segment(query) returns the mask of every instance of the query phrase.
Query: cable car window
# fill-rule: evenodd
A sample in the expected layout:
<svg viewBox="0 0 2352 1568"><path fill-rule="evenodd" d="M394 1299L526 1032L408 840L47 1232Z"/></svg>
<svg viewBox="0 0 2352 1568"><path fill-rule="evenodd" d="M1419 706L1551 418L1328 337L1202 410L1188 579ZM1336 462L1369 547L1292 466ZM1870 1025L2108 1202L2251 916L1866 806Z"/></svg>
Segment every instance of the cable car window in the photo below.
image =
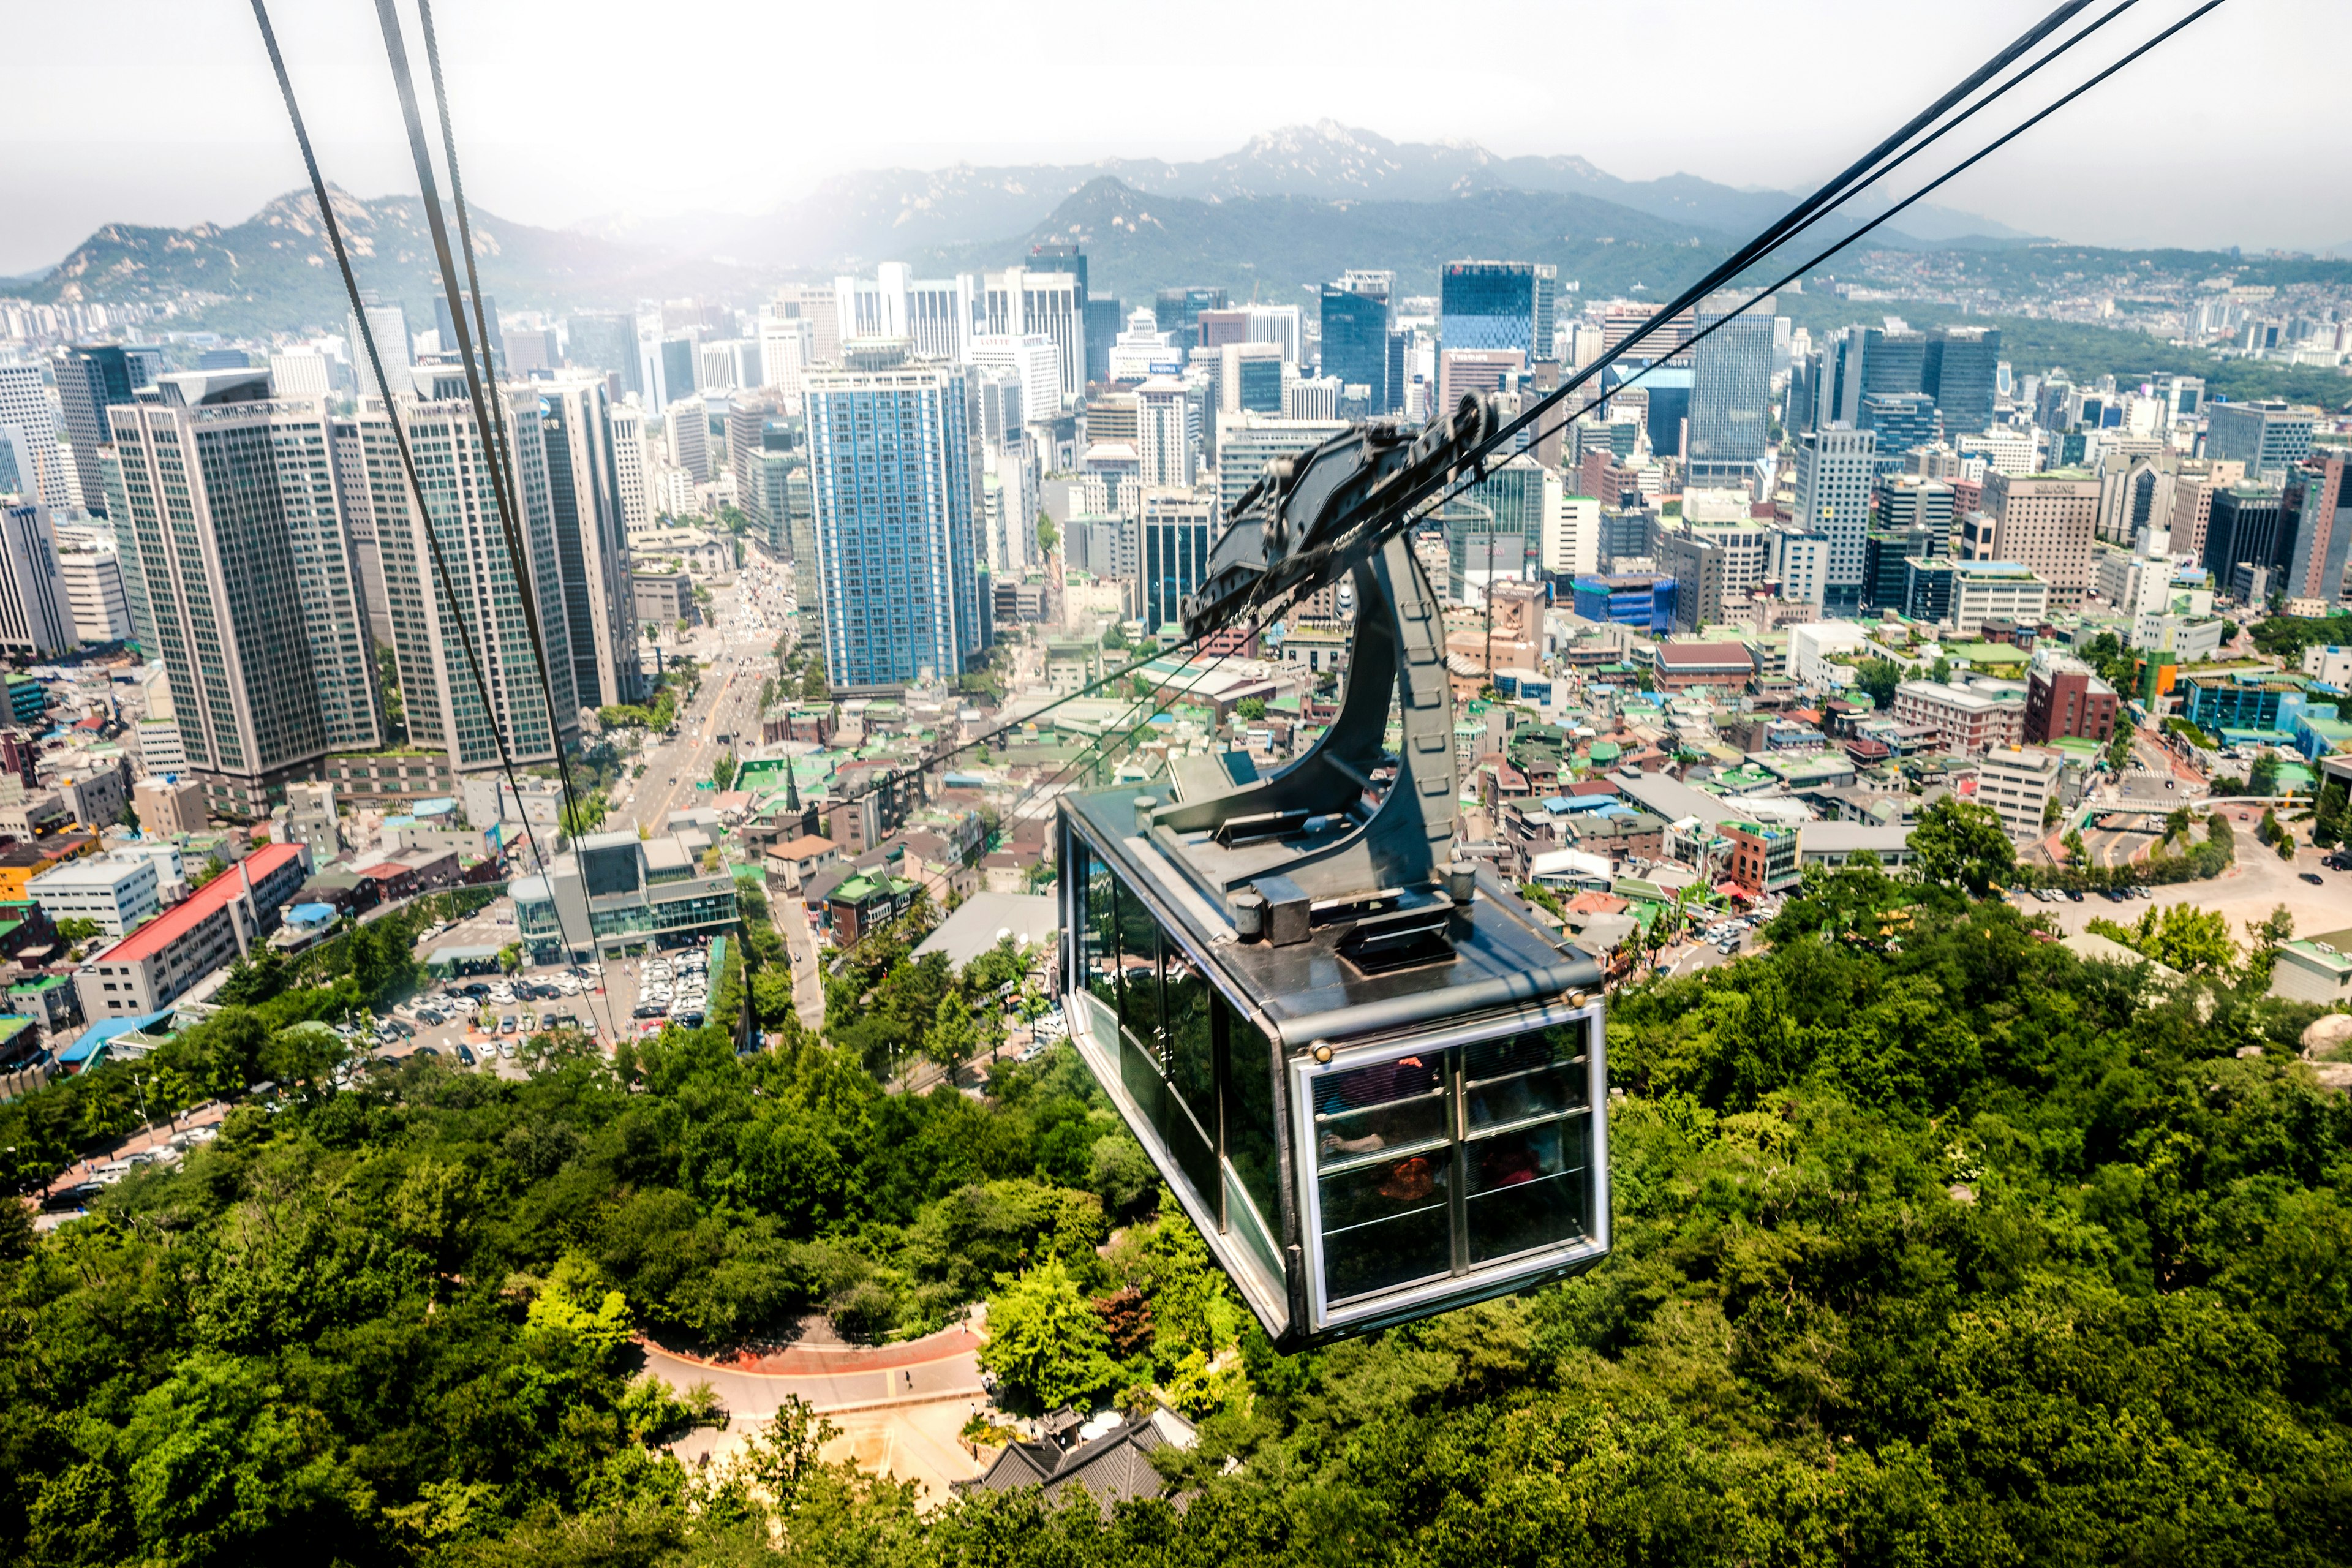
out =
<svg viewBox="0 0 2352 1568"><path fill-rule="evenodd" d="M1454 1172L1445 1110L1450 1052L1431 1051L1349 1070L1320 1075L1313 1082L1323 1253L1329 1295L1352 1297L1449 1273L1454 1259L1449 1209Z"/></svg>
<svg viewBox="0 0 2352 1568"><path fill-rule="evenodd" d="M1112 879L1116 893L1119 984L1118 1007L1120 1022L1157 1058L1161 1022L1160 1012L1159 931L1150 910L1132 890Z"/></svg>
<svg viewBox="0 0 2352 1568"><path fill-rule="evenodd" d="M1590 1117L1578 1115L1472 1141L1466 1149L1469 1175L1465 1219L1471 1262L1483 1263L1583 1237L1588 1233Z"/></svg>
<svg viewBox="0 0 2352 1568"><path fill-rule="evenodd" d="M1467 1127L1474 1132L1586 1106L1585 1022L1578 1021L1475 1044L1465 1049L1465 1086Z"/></svg>
<svg viewBox="0 0 2352 1568"><path fill-rule="evenodd" d="M1225 1078L1223 1113L1226 1156L1271 1244L1280 1224L1278 1126L1274 1100L1272 1065L1277 1058L1267 1037L1219 995L1214 1002L1226 1033L1228 1070Z"/></svg>
<svg viewBox="0 0 2352 1568"><path fill-rule="evenodd" d="M1171 1149L1202 1194L1214 1202L1221 1189L1215 1153L1217 1109L1210 987L1206 979L1181 952L1171 944L1166 951L1162 999L1167 1028L1163 1053L1172 1096L1167 1134Z"/></svg>
<svg viewBox="0 0 2352 1568"><path fill-rule="evenodd" d="M1089 858L1083 883L1086 903L1084 917L1078 926L1084 943L1083 963L1086 985L1089 993L1108 1007L1117 1008L1118 935L1113 889L1115 878L1108 867Z"/></svg>

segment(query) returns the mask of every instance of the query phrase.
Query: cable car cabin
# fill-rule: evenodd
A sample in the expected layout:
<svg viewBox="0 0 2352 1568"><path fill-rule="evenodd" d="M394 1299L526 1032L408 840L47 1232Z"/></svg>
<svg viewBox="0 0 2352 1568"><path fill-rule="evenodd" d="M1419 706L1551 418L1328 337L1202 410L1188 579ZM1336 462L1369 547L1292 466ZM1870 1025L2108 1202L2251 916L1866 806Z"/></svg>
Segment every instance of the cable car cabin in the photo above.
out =
<svg viewBox="0 0 2352 1568"><path fill-rule="evenodd" d="M1249 777L1246 755L1183 759L1168 780L1064 797L1060 808L1062 975L1072 1039L1276 1345L1291 1349L1434 1313L1587 1268L1609 1249L1603 1009L1595 960L1561 943L1491 870L1451 857L1454 775L1450 695L1443 694L1442 616L1395 613L1398 595L1436 607L1408 544L1393 542L1360 573L1352 679L1339 720L1307 755L1265 779ZM1381 750L1392 686L1403 691L1403 747L1394 757Z"/></svg>

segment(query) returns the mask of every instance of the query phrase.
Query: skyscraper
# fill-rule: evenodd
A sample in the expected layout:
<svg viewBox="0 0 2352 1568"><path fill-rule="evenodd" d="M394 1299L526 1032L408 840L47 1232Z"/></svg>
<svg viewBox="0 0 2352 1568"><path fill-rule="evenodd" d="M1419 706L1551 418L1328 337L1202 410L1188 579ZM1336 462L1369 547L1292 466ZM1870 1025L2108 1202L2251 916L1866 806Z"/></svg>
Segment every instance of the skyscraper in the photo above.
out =
<svg viewBox="0 0 2352 1568"><path fill-rule="evenodd" d="M2348 552L2352 552L2352 497L2347 494L2347 471L2352 471L2352 449L2338 444L2316 445L2290 473L2281 497L2278 555L2282 569L2281 589L2287 596L2316 599L2332 609L2342 600Z"/></svg>
<svg viewBox="0 0 2352 1568"><path fill-rule="evenodd" d="M608 409L616 491L625 534L633 535L654 527L655 514L646 481L643 409L635 400L625 400Z"/></svg>
<svg viewBox="0 0 2352 1568"><path fill-rule="evenodd" d="M1916 524L1927 527L1931 542L1930 554L1947 556L1954 518L1955 490L1950 483L1906 473L1880 475L1875 484L1876 526L1881 531L1898 532Z"/></svg>
<svg viewBox="0 0 2352 1568"><path fill-rule="evenodd" d="M1526 360L1537 357L1536 330L1538 309L1538 268L1528 262L1466 260L1445 263L1441 274L1440 336L1447 350L1518 350ZM1548 338L1541 345L1542 357L1550 357L1551 344Z"/></svg>
<svg viewBox="0 0 2352 1568"><path fill-rule="evenodd" d="M1218 531L1210 500L1186 491L1146 489L1142 498L1140 524L1142 616L1147 632L1181 621L1182 598L1197 591L1204 577L1207 560Z"/></svg>
<svg viewBox="0 0 2352 1568"><path fill-rule="evenodd" d="M534 382L548 479L549 509L561 576L575 696L580 707L592 708L636 701L643 693L633 584L621 500L608 388L603 376L569 375Z"/></svg>
<svg viewBox="0 0 2352 1568"><path fill-rule="evenodd" d="M1013 268L984 274L979 296L976 332L994 336L1044 335L1054 343L1060 384L1065 395L1082 390L1087 381L1086 331L1083 310L1084 284L1076 271ZM1059 413L1059 405L1031 408L1031 419L1050 418Z"/></svg>
<svg viewBox="0 0 2352 1568"><path fill-rule="evenodd" d="M444 750L458 773L497 769L501 731L517 765L554 762L560 744L576 733L580 703L539 396L531 387L499 387L511 442L510 471L524 554L520 577L499 517L489 465L469 399L404 404L404 420L419 470L439 479L425 492L429 513L419 512L403 474L386 410L367 403L338 436L357 445L356 459L377 524L389 617L411 742ZM546 685L519 604L524 593L532 595L547 654ZM488 692L475 680L460 626L470 633ZM445 592L431 550L437 538L453 592Z"/></svg>
<svg viewBox="0 0 2352 1568"><path fill-rule="evenodd" d="M481 298L482 310L478 321L470 290L459 290L460 306L466 310L466 337L476 341L483 334L478 328L486 327L493 363L503 366L505 353L495 299L486 294ZM432 296L436 326L442 353L457 353L459 339L454 326L446 292L437 291ZM483 346L477 341L475 351L478 353Z"/></svg>
<svg viewBox="0 0 2352 1568"><path fill-rule="evenodd" d="M1685 482L1696 486L1734 486L1759 479L1759 468L1767 453L1775 301L1769 296L1747 311L1740 311L1741 295L1717 295L1700 302L1696 319L1700 331L1715 330L1694 345Z"/></svg>
<svg viewBox="0 0 2352 1568"><path fill-rule="evenodd" d="M827 675L836 689L897 689L923 679L954 679L982 651L975 446L970 437L965 371L953 363L908 361L903 343L846 344L845 368L813 371L804 378L814 503L815 575L803 566L797 576L801 601L821 601Z"/></svg>
<svg viewBox="0 0 2352 1568"><path fill-rule="evenodd" d="M1367 287L1350 287L1346 279L1322 285L1319 300L1322 374L1337 378L1345 386L1360 384L1368 389L1367 403L1371 411L1385 413L1396 406L1389 382L1389 345L1392 319L1391 300L1385 289L1375 293Z"/></svg>
<svg viewBox="0 0 2352 1568"><path fill-rule="evenodd" d="M1937 436L1937 417L1935 401L1923 392L1903 394L1867 393L1863 399L1861 427L1873 431L1876 437L1876 460L1880 473L1898 472L1905 467L1905 454L1915 447L1931 445Z"/></svg>
<svg viewBox="0 0 2352 1568"><path fill-rule="evenodd" d="M2283 483L2288 470L2308 452L2319 415L2315 408L2291 406L2282 399L2216 403L2207 405L2209 426L2205 455L2210 458L2242 462L2247 479L2268 484Z"/></svg>
<svg viewBox="0 0 2352 1568"><path fill-rule="evenodd" d="M39 365L33 363L0 363L0 430L14 430L12 467L19 469L14 489L52 509L69 505L72 487L58 456L57 417Z"/></svg>
<svg viewBox="0 0 2352 1568"><path fill-rule="evenodd" d="M110 344L78 345L59 353L54 367L65 434L73 456L85 504L93 511L103 514L106 509L98 450L110 437L106 409L132 401L135 375L122 347Z"/></svg>
<svg viewBox="0 0 2352 1568"><path fill-rule="evenodd" d="M1866 328L1863 330L1860 395L1920 394L1925 388L1927 339L1921 332L1902 329Z"/></svg>
<svg viewBox="0 0 2352 1568"><path fill-rule="evenodd" d="M1204 285L1159 289L1154 301L1154 313L1158 330L1172 334L1178 346L1187 349L1202 345L1199 322L1203 310L1223 310L1229 303L1226 289Z"/></svg>
<svg viewBox="0 0 2352 1568"><path fill-rule="evenodd" d="M109 414L129 518L116 531L125 558L132 552L169 681L183 748L216 814L250 819L265 815L294 778L331 751L373 749L383 742L370 634L344 515L334 431L323 399L272 399L266 372L229 371L164 375L158 401L116 405Z"/></svg>
<svg viewBox="0 0 2352 1568"><path fill-rule="evenodd" d="M404 309L398 302L382 303L372 291L362 291L360 298L368 326L394 395L408 397L413 392L412 355L413 345ZM376 382L373 366L366 352L358 316L347 313L351 354L362 395L383 395L383 389Z"/></svg>
<svg viewBox="0 0 2352 1568"><path fill-rule="evenodd" d="M643 393L642 375L635 348L635 323L626 316L583 313L567 318L566 362L575 368L594 370L619 375L621 391Z"/></svg>
<svg viewBox="0 0 2352 1568"><path fill-rule="evenodd" d="M2081 469L2063 469L2019 478L1990 471L1985 479L1983 507L1995 520L1993 561L2023 565L2047 584L2050 607L2071 607L2084 599L2092 583L2092 560L2099 501L2097 478Z"/></svg>
<svg viewBox="0 0 2352 1568"><path fill-rule="evenodd" d="M1794 522L1804 532L1823 534L1831 543L1823 604L1831 609L1847 609L1858 605L1864 575L1866 538L1870 521L1870 495L1876 468L1876 437L1873 432L1833 426L1808 433L1797 442Z"/></svg>
<svg viewBox="0 0 2352 1568"><path fill-rule="evenodd" d="M76 644L76 631L58 563L55 533L46 509L35 501L19 501L0 506L0 649L37 659L61 653Z"/></svg>
<svg viewBox="0 0 2352 1568"><path fill-rule="evenodd" d="M1190 490L1193 480L1193 455L1196 433L1192 426L1193 407L1185 384L1171 377L1155 376L1141 383L1135 392L1139 482L1145 487Z"/></svg>
<svg viewBox="0 0 2352 1568"><path fill-rule="evenodd" d="M1998 328L1944 327L1930 331L1925 344L1921 389L1935 399L1946 432L1972 435L1990 426L1994 410L2002 337Z"/></svg>

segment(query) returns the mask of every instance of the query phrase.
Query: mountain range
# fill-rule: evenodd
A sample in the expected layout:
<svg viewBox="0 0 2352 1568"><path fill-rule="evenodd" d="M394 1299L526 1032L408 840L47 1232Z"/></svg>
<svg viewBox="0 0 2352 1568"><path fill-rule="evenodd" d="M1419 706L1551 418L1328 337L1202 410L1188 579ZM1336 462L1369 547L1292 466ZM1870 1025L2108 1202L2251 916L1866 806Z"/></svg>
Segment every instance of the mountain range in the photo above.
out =
<svg viewBox="0 0 2352 1568"><path fill-rule="evenodd" d="M471 215L485 288L509 308L621 307L646 297L752 295L777 279L906 259L924 270L1008 265L1041 238L1078 238L1087 247L1094 290L1138 297L1175 283L1211 283L1262 298L1288 298L1348 267L1393 268L1407 292L1431 292L1444 260L1473 254L1550 261L1592 291L1668 288L1788 207L1790 193L1739 190L1687 174L1627 182L1573 156L1503 158L1469 143L1401 143L1329 122L1263 133L1230 155L1192 163L1117 158L1091 163L869 171L829 179L808 196L753 218L698 216L651 223L617 215L561 230L518 223L477 207ZM279 196L241 224L171 228L110 224L39 277L0 281L0 291L41 300L206 298L198 318L221 330L245 331L336 323L346 310L310 193ZM425 313L439 285L420 202L408 195L365 199L332 191L363 286ZM1894 247L2007 246L2026 237L1986 218L1923 205L1871 241ZM1874 193L1834 221L1851 226L1885 208Z"/></svg>

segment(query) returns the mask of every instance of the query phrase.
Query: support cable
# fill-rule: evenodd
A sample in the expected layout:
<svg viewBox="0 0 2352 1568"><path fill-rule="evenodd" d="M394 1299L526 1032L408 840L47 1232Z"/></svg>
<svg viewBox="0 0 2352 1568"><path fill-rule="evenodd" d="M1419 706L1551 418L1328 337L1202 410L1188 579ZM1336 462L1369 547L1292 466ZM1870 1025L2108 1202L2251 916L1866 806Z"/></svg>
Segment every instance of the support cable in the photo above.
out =
<svg viewBox="0 0 2352 1568"><path fill-rule="evenodd" d="M520 794L512 757L492 707L478 651L452 584L452 577L431 510L426 502L412 446L385 373L383 361L358 286L356 275L264 0L249 0L283 98L320 214L323 227L342 279L359 335L385 410L410 495L424 527L428 553L490 728L503 775L520 801ZM526 816L522 826L533 858L542 865L531 824ZM554 905L561 934L563 916L560 902ZM607 1026L612 1026L608 997Z"/></svg>

